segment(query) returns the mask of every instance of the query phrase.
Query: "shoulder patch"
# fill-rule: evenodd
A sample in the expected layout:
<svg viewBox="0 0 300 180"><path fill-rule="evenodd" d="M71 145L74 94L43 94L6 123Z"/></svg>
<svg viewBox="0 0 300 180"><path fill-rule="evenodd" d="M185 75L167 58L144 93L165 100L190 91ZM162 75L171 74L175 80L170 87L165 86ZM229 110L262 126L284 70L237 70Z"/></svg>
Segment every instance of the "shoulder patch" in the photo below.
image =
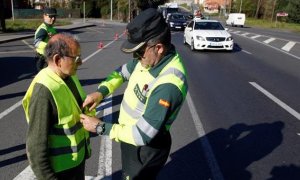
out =
<svg viewBox="0 0 300 180"><path fill-rule="evenodd" d="M167 108L170 107L170 104L167 100L161 99L159 100L159 104Z"/></svg>

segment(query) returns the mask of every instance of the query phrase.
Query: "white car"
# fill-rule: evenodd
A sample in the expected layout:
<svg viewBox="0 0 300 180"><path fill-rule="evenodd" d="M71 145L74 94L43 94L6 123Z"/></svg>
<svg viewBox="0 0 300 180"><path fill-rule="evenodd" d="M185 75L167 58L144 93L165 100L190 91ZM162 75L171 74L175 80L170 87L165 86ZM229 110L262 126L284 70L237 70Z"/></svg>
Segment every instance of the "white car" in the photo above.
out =
<svg viewBox="0 0 300 180"><path fill-rule="evenodd" d="M204 49L213 50L226 50L231 51L233 50L233 46L234 44L233 39L229 32L225 29L224 28L219 21L215 20L204 20L197 18L195 18L188 24L184 31L184 44L189 44L191 48L191 50L206 50Z"/></svg>

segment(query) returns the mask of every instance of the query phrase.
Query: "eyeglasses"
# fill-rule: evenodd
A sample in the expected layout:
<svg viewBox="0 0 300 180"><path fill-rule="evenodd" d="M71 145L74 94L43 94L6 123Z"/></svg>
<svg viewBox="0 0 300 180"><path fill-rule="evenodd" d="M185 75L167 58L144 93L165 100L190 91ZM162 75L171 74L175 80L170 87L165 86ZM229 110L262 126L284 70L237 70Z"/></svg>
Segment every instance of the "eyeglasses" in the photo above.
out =
<svg viewBox="0 0 300 180"><path fill-rule="evenodd" d="M82 61L80 54L79 56L74 56L64 55L64 57L68 57L73 59L75 63L83 62Z"/></svg>
<svg viewBox="0 0 300 180"><path fill-rule="evenodd" d="M151 46L146 46L141 48L133 53L133 57L136 58L140 58L140 59L144 58L144 55L146 51L147 47L150 47L147 49L150 49L155 46L156 46L156 44Z"/></svg>

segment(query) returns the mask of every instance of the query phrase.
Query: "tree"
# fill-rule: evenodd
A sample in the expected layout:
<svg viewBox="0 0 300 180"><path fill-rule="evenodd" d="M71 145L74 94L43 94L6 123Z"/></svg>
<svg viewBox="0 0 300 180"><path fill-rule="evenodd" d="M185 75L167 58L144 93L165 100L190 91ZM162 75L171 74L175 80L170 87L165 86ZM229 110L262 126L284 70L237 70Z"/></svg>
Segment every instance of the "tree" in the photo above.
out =
<svg viewBox="0 0 300 180"><path fill-rule="evenodd" d="M298 0L289 0L289 2L286 8L286 10L288 13L289 14L288 19L291 22L296 23L300 23L300 1Z"/></svg>

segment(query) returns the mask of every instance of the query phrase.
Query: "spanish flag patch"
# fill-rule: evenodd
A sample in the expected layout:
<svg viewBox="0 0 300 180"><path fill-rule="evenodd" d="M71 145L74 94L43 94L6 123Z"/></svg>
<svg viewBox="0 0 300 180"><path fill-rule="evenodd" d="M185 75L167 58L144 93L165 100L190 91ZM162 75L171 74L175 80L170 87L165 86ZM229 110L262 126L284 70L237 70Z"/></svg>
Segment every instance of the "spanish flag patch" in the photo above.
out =
<svg viewBox="0 0 300 180"><path fill-rule="evenodd" d="M163 99L160 99L159 102L159 104L167 108L170 107L170 103L167 101Z"/></svg>

